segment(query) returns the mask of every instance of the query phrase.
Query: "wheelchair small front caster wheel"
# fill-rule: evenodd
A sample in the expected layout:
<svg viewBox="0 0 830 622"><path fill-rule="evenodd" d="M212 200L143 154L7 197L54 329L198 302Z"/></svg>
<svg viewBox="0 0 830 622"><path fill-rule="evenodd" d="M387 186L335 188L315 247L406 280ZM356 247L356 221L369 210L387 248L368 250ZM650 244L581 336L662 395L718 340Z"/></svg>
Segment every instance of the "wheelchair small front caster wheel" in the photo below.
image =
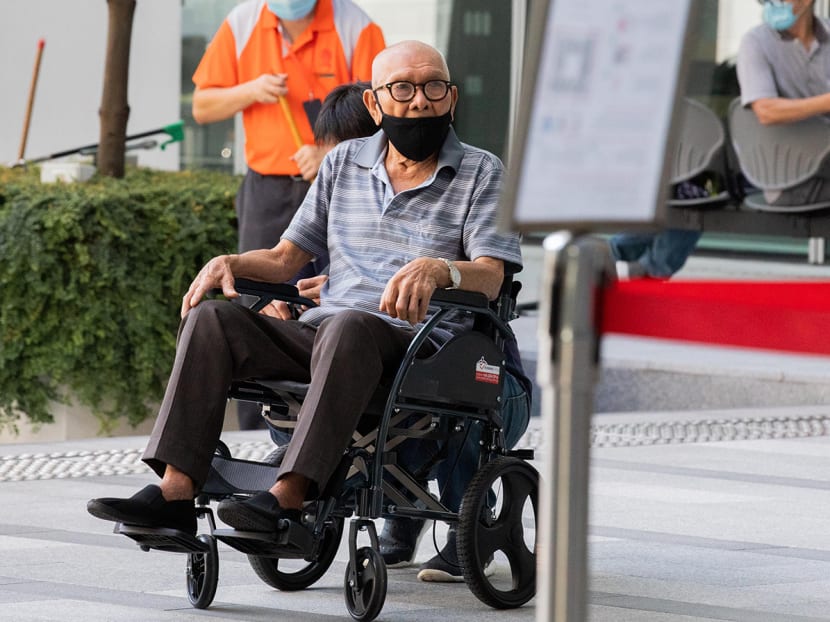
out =
<svg viewBox="0 0 830 622"><path fill-rule="evenodd" d="M212 535L201 534L196 538L208 546L207 552L188 554L186 578L187 591L189 600L193 607L200 609L206 608L212 603L217 589L219 569L219 560L216 540Z"/></svg>
<svg viewBox="0 0 830 622"><path fill-rule="evenodd" d="M386 566L379 552L372 547L363 547L357 550L355 560L350 560L346 569L344 584L344 591L347 609L352 618L360 622L368 622L374 619L380 612L384 604L387 590L387 571Z"/></svg>
<svg viewBox="0 0 830 622"><path fill-rule="evenodd" d="M529 463L516 458L500 456L481 467L468 486L463 498L459 515L457 538L458 555L464 578L470 589L482 602L494 608L503 609L521 607L535 595L536 579L536 554L535 529L538 516L538 473ZM500 562L495 573L488 577L484 568L493 561ZM529 521L535 522L532 529L525 523Z"/></svg>

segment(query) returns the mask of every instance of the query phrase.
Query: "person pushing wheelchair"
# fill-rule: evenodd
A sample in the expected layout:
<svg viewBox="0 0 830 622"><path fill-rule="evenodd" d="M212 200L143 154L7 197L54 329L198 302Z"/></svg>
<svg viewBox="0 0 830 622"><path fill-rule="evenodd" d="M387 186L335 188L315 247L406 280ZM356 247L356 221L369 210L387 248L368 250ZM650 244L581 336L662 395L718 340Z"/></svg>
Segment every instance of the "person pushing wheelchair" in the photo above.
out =
<svg viewBox="0 0 830 622"><path fill-rule="evenodd" d="M250 498L222 500L216 511L222 521L239 530L273 532L279 520L299 521L303 501L317 496L335 470L378 383L394 374L437 288L454 287L496 297L505 275L520 271L522 261L517 234L498 231L497 211L503 168L497 156L460 142L450 124L459 94L442 55L434 48L418 41L404 41L379 52L372 65L372 88L363 92L364 104L381 130L371 137L343 142L326 156L314 185L276 247L214 257L199 271L182 300L180 329L173 370L143 459L161 478L159 485L149 485L128 499L100 498L89 501L87 510L98 518L140 526L172 528L196 534L196 514L193 500L206 478L222 427L228 388L232 381L254 377L309 382L309 389L274 486ZM312 258L328 253L330 260L329 278L321 290L320 306L306 311L298 320L278 320L229 302L203 299L215 287L231 300L236 297L234 278L285 282ZM462 320L444 320L428 349L436 350L440 341L469 328Z"/></svg>

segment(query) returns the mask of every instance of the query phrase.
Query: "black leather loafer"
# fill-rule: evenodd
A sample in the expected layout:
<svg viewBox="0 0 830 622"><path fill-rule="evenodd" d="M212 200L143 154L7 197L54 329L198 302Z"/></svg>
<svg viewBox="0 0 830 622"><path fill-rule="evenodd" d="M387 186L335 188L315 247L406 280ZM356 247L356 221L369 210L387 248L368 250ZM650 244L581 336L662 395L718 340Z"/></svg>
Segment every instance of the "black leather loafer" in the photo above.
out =
<svg viewBox="0 0 830 622"><path fill-rule="evenodd" d="M147 527L161 527L179 530L196 535L196 513L193 500L168 501L164 499L160 487L156 485L149 485L128 499L114 498L102 498L89 500L86 508L90 514L100 519Z"/></svg>

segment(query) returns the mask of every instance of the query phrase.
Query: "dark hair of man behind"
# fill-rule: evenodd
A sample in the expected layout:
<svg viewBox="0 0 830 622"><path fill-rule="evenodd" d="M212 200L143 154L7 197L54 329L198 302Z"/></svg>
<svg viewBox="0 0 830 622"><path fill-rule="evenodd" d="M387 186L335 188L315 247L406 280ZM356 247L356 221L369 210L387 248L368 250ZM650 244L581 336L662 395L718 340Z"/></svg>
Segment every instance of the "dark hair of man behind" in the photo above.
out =
<svg viewBox="0 0 830 622"><path fill-rule="evenodd" d="M358 82L339 86L333 89L324 100L313 129L316 144L336 144L344 140L363 137L374 134L378 128L363 102L363 92L371 87L370 82Z"/></svg>

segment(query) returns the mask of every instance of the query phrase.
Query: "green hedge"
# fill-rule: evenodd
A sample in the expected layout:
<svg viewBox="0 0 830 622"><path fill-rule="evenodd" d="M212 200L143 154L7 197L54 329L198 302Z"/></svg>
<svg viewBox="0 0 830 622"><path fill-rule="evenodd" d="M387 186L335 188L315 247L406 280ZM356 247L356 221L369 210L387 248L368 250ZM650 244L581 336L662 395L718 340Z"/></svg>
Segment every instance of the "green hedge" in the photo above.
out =
<svg viewBox="0 0 830 622"><path fill-rule="evenodd" d="M12 426L25 414L33 423L49 422L48 400L65 400L60 393L64 387L99 417L104 431L118 418L124 417L134 426L152 414L150 406L160 400L172 364L181 298L196 271L212 256L233 250L237 246L233 200L239 180L218 173L129 170L124 179L95 178L84 184L40 184L38 170L0 169L0 332L0 428Z"/></svg>

